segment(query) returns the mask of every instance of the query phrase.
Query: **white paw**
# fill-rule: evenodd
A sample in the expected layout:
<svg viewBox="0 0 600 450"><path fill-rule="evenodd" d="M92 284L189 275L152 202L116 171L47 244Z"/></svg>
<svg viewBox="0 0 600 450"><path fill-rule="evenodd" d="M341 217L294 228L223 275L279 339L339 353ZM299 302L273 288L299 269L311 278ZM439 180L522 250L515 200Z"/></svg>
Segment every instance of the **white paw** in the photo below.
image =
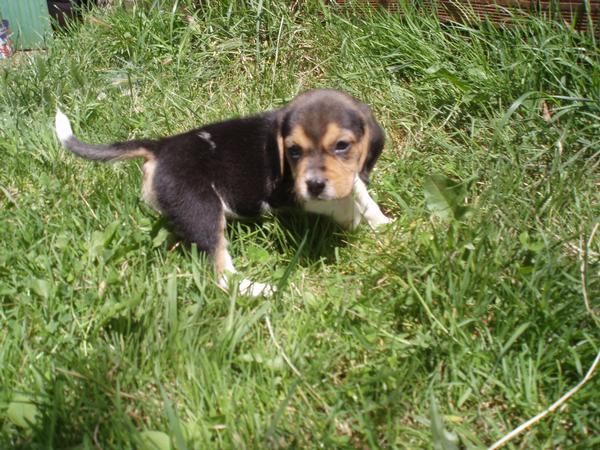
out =
<svg viewBox="0 0 600 450"><path fill-rule="evenodd" d="M368 222L371 227L371 228L376 229L384 225L390 224L395 220L393 219L388 217L382 214L368 219Z"/></svg>
<svg viewBox="0 0 600 450"><path fill-rule="evenodd" d="M275 293L276 287L271 285L252 281L247 279L243 279L238 286L239 292L244 295L255 297L262 296L271 296Z"/></svg>
<svg viewBox="0 0 600 450"><path fill-rule="evenodd" d="M219 279L218 286L226 292L230 292L230 286L232 287L237 285L237 289L240 294L253 297L264 296L271 296L277 291L276 287L269 284L254 282L247 279L242 279L238 284L236 279L231 277L236 272L231 272L227 273L223 273Z"/></svg>

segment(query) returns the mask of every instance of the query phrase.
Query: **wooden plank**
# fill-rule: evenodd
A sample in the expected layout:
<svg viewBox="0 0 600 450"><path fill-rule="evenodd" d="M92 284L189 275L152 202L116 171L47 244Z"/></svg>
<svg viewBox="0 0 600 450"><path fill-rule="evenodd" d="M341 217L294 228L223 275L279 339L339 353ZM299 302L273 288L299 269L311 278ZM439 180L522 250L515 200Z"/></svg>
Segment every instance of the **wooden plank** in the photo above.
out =
<svg viewBox="0 0 600 450"><path fill-rule="evenodd" d="M588 30L588 18L591 18L595 33L600 34L600 0L589 0L590 12L586 11L586 0L469 0L423 0L424 10L435 11L440 19L444 21L451 21L480 20L487 19L495 23L504 24L510 23L511 18L522 13L527 13L571 23L575 22L575 28L579 30ZM393 12L402 11L402 0L360 0L351 2L346 0L334 0L340 5L359 7L383 7Z"/></svg>

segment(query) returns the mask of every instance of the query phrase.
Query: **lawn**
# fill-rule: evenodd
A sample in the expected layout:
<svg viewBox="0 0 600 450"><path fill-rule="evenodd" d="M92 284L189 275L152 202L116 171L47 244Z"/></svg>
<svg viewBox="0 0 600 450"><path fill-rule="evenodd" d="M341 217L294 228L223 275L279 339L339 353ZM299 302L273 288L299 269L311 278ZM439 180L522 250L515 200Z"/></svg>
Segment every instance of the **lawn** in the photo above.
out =
<svg viewBox="0 0 600 450"><path fill-rule="evenodd" d="M427 14L354 13L309 2L245 1L229 2L147 1L135 8L94 10L51 42L48 49L0 64L0 448L30 449L385 448L453 448L453 439L444 440L440 424L467 448L484 448L551 404L583 378L600 348L600 233L593 235L600 216L600 56L594 37L531 17L503 30L489 24L444 26ZM53 133L53 115L58 106L70 116L76 133L92 143L167 135L210 122L279 107L304 90L317 87L341 88L369 104L387 133L387 145L371 179L370 192L395 222L375 234L365 227L353 232L341 231L324 218L279 213L257 222L231 222L228 232L236 265L248 278L280 285L276 296L252 298L221 291L204 256L178 241L140 197L141 169L137 161L104 165L78 159L60 147ZM589 449L600 446L600 383L597 375L563 406L509 443L508 448Z"/></svg>

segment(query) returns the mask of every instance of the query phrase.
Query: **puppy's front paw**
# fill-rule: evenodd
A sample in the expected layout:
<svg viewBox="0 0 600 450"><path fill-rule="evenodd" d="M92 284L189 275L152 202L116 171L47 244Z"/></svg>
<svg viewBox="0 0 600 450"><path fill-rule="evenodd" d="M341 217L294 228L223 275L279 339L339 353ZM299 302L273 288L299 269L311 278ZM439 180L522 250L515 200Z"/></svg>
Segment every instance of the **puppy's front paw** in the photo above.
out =
<svg viewBox="0 0 600 450"><path fill-rule="evenodd" d="M376 229L380 227L391 223L394 222L394 219L388 217L382 214L378 214L377 216L369 218L368 222L371 228Z"/></svg>
<svg viewBox="0 0 600 450"><path fill-rule="evenodd" d="M260 283L251 281L252 280L244 279L238 284L239 292L244 295L255 297L262 296L271 296L276 292L276 287L269 284Z"/></svg>

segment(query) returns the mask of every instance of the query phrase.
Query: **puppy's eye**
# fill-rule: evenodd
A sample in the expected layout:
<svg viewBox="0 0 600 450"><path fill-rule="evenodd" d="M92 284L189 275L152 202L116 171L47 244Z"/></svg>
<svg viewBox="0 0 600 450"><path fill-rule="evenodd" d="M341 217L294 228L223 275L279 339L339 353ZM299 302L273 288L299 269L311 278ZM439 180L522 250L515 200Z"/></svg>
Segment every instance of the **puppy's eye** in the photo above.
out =
<svg viewBox="0 0 600 450"><path fill-rule="evenodd" d="M350 143L346 141L341 140L336 143L336 144L334 148L334 153L340 155L346 153L350 148L351 144Z"/></svg>
<svg viewBox="0 0 600 450"><path fill-rule="evenodd" d="M296 160L300 158L302 154L302 149L298 146L295 145L288 148L287 149L287 153L290 158L294 160Z"/></svg>

